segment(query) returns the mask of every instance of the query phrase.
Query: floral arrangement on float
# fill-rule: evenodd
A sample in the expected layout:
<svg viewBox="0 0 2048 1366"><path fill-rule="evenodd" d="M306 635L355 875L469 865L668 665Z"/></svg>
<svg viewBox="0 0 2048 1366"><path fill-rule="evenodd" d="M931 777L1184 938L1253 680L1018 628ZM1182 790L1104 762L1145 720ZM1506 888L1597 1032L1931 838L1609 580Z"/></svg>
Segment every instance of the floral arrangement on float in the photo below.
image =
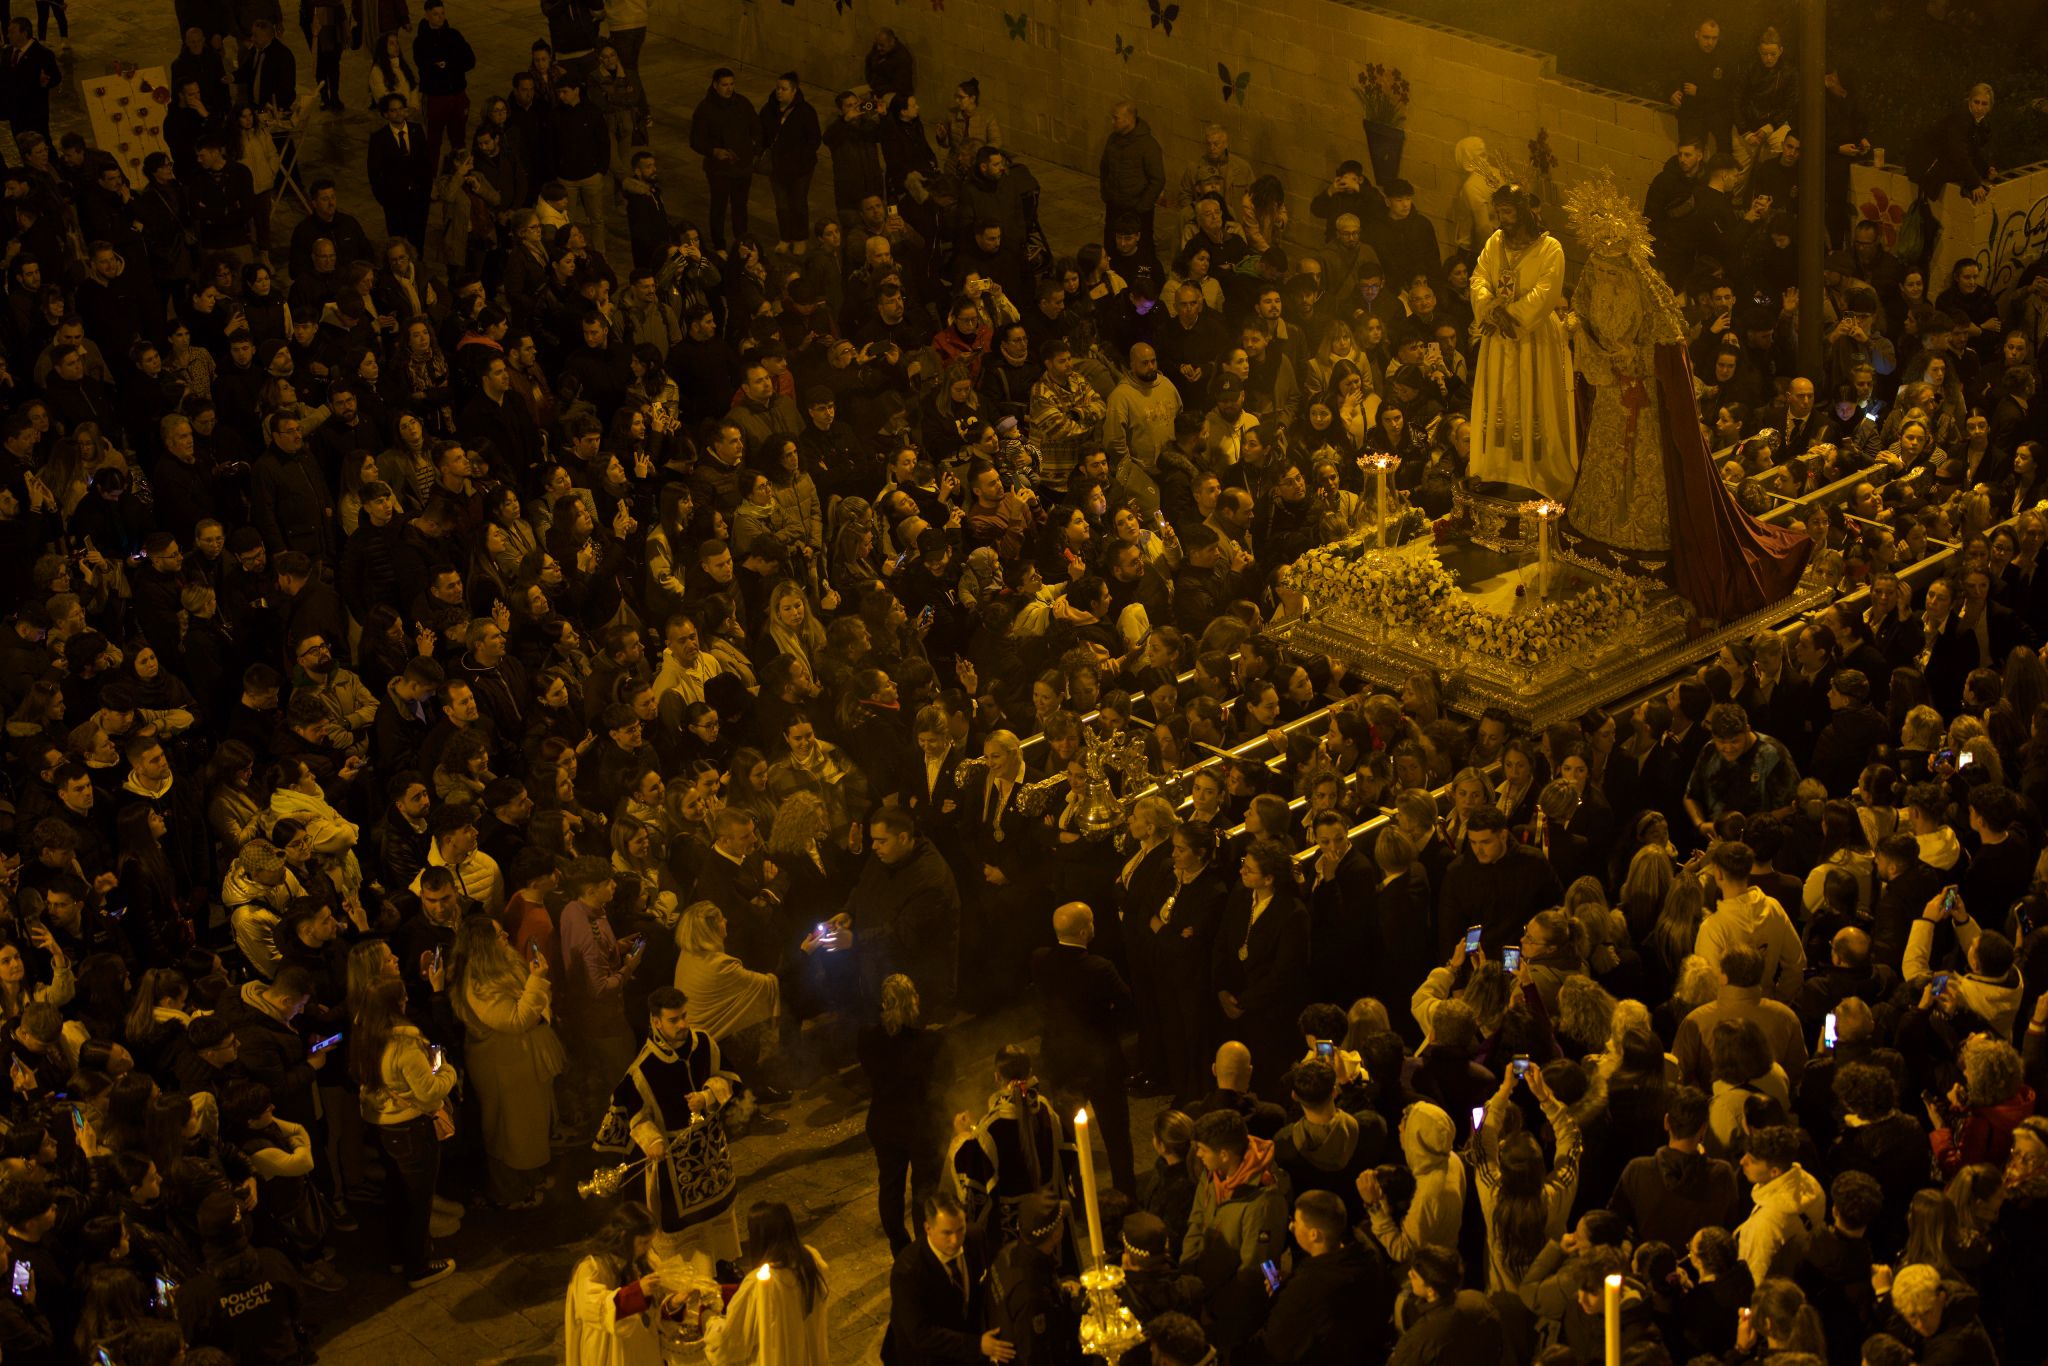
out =
<svg viewBox="0 0 2048 1366"><path fill-rule="evenodd" d="M1312 549L1294 565L1292 580L1316 610L1330 610L1423 633L1451 647L1516 666L1534 668L1555 663L1598 647L1643 622L1648 603L1641 585L1625 579L1598 579L1568 596L1507 615L1484 610L1460 593L1456 578L1442 565L1434 548L1420 545L1394 553L1376 552L1357 541Z"/></svg>

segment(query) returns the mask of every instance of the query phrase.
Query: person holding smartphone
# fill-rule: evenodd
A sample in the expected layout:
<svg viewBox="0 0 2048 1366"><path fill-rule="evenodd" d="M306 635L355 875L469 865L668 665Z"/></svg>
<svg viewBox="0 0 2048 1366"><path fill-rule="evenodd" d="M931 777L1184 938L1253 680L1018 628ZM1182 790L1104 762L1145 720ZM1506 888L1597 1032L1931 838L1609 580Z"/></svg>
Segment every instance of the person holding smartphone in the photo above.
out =
<svg viewBox="0 0 2048 1366"><path fill-rule="evenodd" d="M495 920L471 915L459 927L450 960L449 1001L465 1030L463 1058L482 1113L482 1143L487 1163L489 1196L493 1203L512 1211L539 1205L551 1160L554 1079L566 1068L566 1054L549 1020L553 981L537 942L526 952L513 946Z"/></svg>
<svg viewBox="0 0 2048 1366"><path fill-rule="evenodd" d="M434 1256L430 1232L443 1141L454 1134L449 1102L459 1080L455 1065L436 1060L426 1036L406 1018L406 990L402 981L395 978L382 981L359 1001L349 1025L348 1066L360 1089L360 1110L382 1157L385 1174L385 1260L400 1265L405 1279L415 1290L446 1278L455 1271L454 1259Z"/></svg>

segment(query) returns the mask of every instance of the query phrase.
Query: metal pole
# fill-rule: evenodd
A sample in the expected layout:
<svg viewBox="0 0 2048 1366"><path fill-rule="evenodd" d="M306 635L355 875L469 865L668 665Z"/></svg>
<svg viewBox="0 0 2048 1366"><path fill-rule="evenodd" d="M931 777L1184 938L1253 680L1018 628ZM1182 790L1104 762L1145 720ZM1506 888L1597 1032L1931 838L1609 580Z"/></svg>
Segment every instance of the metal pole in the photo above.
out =
<svg viewBox="0 0 2048 1366"><path fill-rule="evenodd" d="M1802 109L1797 131L1801 140L1800 185L1801 211L1798 222L1798 246L1800 298L1798 357L1801 375L1821 383L1823 362L1822 271L1826 248L1825 167L1830 148L1825 122L1826 26L1826 0L1805 0L1799 53Z"/></svg>

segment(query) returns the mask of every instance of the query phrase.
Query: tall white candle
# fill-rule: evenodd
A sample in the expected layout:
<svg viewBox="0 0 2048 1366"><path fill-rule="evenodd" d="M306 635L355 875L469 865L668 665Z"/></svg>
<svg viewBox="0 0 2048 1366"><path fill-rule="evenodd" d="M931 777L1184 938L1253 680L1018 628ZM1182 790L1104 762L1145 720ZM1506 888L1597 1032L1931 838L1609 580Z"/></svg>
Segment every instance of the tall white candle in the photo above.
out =
<svg viewBox="0 0 2048 1366"><path fill-rule="evenodd" d="M1622 1277L1618 1274L1610 1274L1605 1280L1604 1303L1604 1357L1606 1366L1621 1366L1621 1325L1620 1320L1622 1285Z"/></svg>
<svg viewBox="0 0 2048 1366"><path fill-rule="evenodd" d="M1085 1108L1075 1114L1075 1134L1093 1267L1099 1269L1105 1265L1103 1240L1092 1144L1092 1135L1088 1120L1088 1114Z"/></svg>
<svg viewBox="0 0 2048 1366"><path fill-rule="evenodd" d="M1377 467L1377 512L1378 542L1381 549L1388 549L1387 502L1387 465L1381 461Z"/></svg>
<svg viewBox="0 0 2048 1366"><path fill-rule="evenodd" d="M767 1294L772 1273L769 1265L764 1262L755 1274L756 1282L753 1295L754 1305L751 1317L755 1341L755 1355L757 1360L765 1360L768 1355L766 1339L768 1332Z"/></svg>

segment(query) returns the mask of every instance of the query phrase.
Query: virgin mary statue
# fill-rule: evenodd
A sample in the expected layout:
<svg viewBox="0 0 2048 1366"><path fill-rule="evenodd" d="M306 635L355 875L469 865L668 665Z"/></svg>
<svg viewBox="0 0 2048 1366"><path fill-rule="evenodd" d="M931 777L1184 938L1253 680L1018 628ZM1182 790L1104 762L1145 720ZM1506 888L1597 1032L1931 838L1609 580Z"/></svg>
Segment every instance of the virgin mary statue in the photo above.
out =
<svg viewBox="0 0 2048 1366"><path fill-rule="evenodd" d="M1651 264L1648 226L1607 175L1576 185L1566 196L1567 213L1588 257L1573 290L1575 366L1591 391L1577 477L1568 502L1563 531L1566 544L1577 552L1635 573L1669 580L1701 620L1726 623L1784 597L1794 589L1813 548L1805 534L1757 521L1737 505L1715 473L1701 433L1681 312L1661 274Z"/></svg>

